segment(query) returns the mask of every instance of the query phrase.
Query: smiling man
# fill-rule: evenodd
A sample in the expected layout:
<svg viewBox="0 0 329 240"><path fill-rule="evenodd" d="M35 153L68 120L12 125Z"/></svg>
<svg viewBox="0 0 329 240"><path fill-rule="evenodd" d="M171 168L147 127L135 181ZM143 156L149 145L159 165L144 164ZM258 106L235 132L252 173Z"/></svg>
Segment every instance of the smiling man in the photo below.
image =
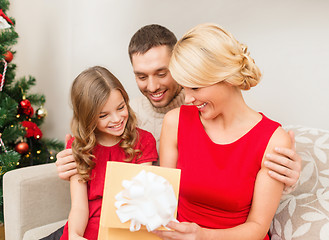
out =
<svg viewBox="0 0 329 240"><path fill-rule="evenodd" d="M169 111L184 104L184 93L181 86L173 79L168 68L172 50L177 41L175 35L165 27L155 24L151 24L143 27L136 32L131 39L128 50L134 73L136 82L140 91L145 97L141 97L132 101L131 106L136 112L140 127L151 132L154 136L157 142L157 149L159 145L160 135L164 115Z"/></svg>

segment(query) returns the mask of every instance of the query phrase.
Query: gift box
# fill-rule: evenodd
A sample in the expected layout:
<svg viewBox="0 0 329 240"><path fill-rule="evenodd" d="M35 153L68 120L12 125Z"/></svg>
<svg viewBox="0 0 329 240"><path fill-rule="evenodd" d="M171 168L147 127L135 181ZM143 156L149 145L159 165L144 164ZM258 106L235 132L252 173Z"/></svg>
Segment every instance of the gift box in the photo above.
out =
<svg viewBox="0 0 329 240"><path fill-rule="evenodd" d="M150 240L161 239L154 234L148 231L153 229L160 216L153 216L153 220L148 219L148 224L144 222L145 216L139 216L140 224L133 219L126 221L129 217L130 211L134 213L140 213L141 209L146 212L158 212L153 210L158 207L160 211L166 213L167 199L171 200L171 208L173 199L175 203L173 218L175 219L177 214L177 201L179 192L180 174L180 170L178 169L160 167L118 162L108 162L106 172L103 197L100 221L100 225L98 239L103 240L111 239L112 240L129 240L133 239ZM145 202L138 200L131 200L128 198L137 198L143 194ZM156 229L166 229L162 225ZM136 209L140 204L140 209ZM144 185L149 187L143 188ZM126 200L128 197L127 201L132 203L127 203ZM136 202L136 206L132 205ZM140 225L142 227L136 229ZM170 195L170 191L173 191Z"/></svg>

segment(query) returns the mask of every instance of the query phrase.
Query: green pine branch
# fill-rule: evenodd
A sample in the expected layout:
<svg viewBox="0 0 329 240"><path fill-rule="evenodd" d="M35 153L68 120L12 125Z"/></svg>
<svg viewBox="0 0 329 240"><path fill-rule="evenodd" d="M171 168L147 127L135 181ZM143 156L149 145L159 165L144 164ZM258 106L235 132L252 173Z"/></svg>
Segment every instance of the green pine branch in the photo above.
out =
<svg viewBox="0 0 329 240"><path fill-rule="evenodd" d="M13 28L8 28L10 29L3 29L0 33L0 50L1 58L3 58L3 54L4 54L9 50L9 46L11 46L17 43L17 40L18 36L17 32L15 32Z"/></svg>
<svg viewBox="0 0 329 240"><path fill-rule="evenodd" d="M63 142L58 140L59 139L50 139L44 138L46 139L42 139L42 141L47 147L48 145L48 149L53 150L57 152L58 152L64 149L65 147Z"/></svg>
<svg viewBox="0 0 329 240"><path fill-rule="evenodd" d="M16 117L17 109L17 102L6 94L1 92L0 93L0 101L1 99L0 106L0 129L7 124L9 124L14 121L15 121Z"/></svg>
<svg viewBox="0 0 329 240"><path fill-rule="evenodd" d="M2 139L6 145L12 142L16 142L19 138L23 139L26 134L26 132L24 128L21 124L17 122L16 125L12 125L5 127L2 133Z"/></svg>
<svg viewBox="0 0 329 240"><path fill-rule="evenodd" d="M0 165L1 163L0 174L1 176L8 171L15 169L20 158L20 154L14 151L10 150L5 153L0 154Z"/></svg>
<svg viewBox="0 0 329 240"><path fill-rule="evenodd" d="M10 4L8 0L0 0L0 10L1 8L4 12L8 10Z"/></svg>
<svg viewBox="0 0 329 240"><path fill-rule="evenodd" d="M44 105L44 104L46 100L45 101L45 96L42 94L30 94L25 97L30 101L32 105L39 106Z"/></svg>
<svg viewBox="0 0 329 240"><path fill-rule="evenodd" d="M30 76L29 75L28 79L25 77L20 78L19 80L14 83L14 88L18 90L16 91L20 91L21 96L27 92L30 88L36 84L36 81L34 77Z"/></svg>

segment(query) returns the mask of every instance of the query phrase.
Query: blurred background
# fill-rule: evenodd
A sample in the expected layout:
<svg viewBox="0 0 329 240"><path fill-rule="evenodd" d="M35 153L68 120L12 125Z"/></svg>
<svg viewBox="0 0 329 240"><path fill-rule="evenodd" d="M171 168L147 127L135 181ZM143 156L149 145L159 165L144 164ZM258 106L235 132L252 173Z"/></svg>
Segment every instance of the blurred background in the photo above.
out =
<svg viewBox="0 0 329 240"><path fill-rule="evenodd" d="M122 1L106 0L11 0L9 15L16 19L16 30L20 37L13 50L17 51L14 61L17 65L17 77L32 75L38 81L32 91L45 93L48 115L42 127L45 137L64 139L65 134L70 132L71 109L69 99L69 92L72 81L85 68L97 65L105 66L119 78L132 98L139 96L127 50L131 36L142 26L154 23L166 26L179 38L188 30L199 23L210 22L217 23L229 31L241 42L247 45L252 56L263 73L263 79L258 86L244 93L248 104L255 109L280 122L284 125L303 125L309 127L329 129L329 79L328 75L329 63L329 0L278 0L274 1L260 0L192 0L188 1L176 0L126 0Z"/></svg>

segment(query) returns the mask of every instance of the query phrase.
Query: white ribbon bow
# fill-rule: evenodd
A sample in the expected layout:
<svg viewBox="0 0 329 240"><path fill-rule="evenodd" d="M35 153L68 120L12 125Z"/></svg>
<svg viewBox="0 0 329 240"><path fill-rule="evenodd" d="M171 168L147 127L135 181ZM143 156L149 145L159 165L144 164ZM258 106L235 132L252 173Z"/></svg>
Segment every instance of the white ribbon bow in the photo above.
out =
<svg viewBox="0 0 329 240"><path fill-rule="evenodd" d="M167 225L170 221L175 220L174 215L177 204L177 200L172 186L164 177L143 170L130 180L123 180L122 185L125 188L115 196L116 202L115 201L116 212L119 218L122 223L131 220L130 231L138 231L142 225L145 225L149 232L154 230L163 225L163 226Z"/></svg>

